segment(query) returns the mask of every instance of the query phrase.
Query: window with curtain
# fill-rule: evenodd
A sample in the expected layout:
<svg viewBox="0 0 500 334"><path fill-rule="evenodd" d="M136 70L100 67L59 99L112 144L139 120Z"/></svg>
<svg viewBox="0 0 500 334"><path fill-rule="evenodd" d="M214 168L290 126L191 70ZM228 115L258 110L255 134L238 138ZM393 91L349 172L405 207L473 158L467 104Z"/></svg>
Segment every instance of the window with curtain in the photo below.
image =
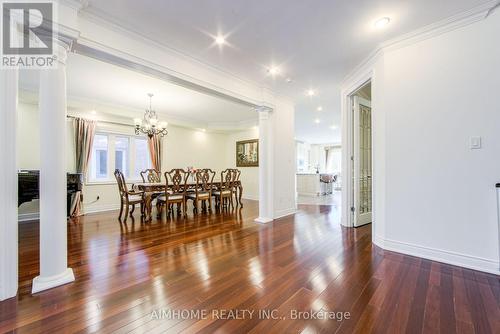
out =
<svg viewBox="0 0 500 334"><path fill-rule="evenodd" d="M115 139L115 169L119 169L123 173L125 177L129 177L129 167L128 169L129 161L129 137L118 137L118 135Z"/></svg>
<svg viewBox="0 0 500 334"><path fill-rule="evenodd" d="M152 164L148 146L147 139L139 138L135 138L135 148L136 146L135 155L135 167L134 178L139 179L140 177L140 172L144 170L152 168Z"/></svg>
<svg viewBox="0 0 500 334"><path fill-rule="evenodd" d="M95 181L104 180L108 179L108 136L99 134L94 137L94 140L92 150L92 155L89 172L90 172L90 179Z"/></svg>
<svg viewBox="0 0 500 334"><path fill-rule="evenodd" d="M136 181L141 180L140 171L151 168L152 164L147 139L142 137L100 132L95 135L90 160L90 166L87 177L88 183L110 182L114 182L113 175L115 169L121 170L127 180Z"/></svg>

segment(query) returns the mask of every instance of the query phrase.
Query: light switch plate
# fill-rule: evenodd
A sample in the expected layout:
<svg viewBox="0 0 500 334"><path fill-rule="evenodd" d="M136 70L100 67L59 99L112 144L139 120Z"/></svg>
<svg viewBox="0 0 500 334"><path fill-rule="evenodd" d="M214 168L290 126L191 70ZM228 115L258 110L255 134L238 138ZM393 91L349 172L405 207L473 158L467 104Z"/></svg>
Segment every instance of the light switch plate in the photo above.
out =
<svg viewBox="0 0 500 334"><path fill-rule="evenodd" d="M470 149L481 149L481 137L471 137L470 140Z"/></svg>

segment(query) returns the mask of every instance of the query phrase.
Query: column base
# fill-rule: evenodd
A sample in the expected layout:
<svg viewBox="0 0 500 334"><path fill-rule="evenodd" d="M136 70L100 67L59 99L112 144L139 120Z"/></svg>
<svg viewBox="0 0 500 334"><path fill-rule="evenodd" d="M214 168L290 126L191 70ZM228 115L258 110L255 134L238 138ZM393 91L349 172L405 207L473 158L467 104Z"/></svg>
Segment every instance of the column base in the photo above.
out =
<svg viewBox="0 0 500 334"><path fill-rule="evenodd" d="M258 223L264 223L262 224L271 222L274 220L271 218L263 217L259 217L254 220L254 221Z"/></svg>
<svg viewBox="0 0 500 334"><path fill-rule="evenodd" d="M46 290L59 286L72 282L75 280L74 274L72 268L67 268L64 272L58 275L48 277L44 277L38 276L33 279L32 286L32 294L34 294Z"/></svg>

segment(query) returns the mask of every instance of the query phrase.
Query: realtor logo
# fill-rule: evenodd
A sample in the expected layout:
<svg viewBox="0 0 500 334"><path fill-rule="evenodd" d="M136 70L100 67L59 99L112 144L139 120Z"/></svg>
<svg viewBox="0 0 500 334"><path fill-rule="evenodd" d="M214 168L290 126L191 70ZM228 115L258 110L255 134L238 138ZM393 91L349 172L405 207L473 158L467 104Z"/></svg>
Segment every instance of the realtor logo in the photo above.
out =
<svg viewBox="0 0 500 334"><path fill-rule="evenodd" d="M54 49L53 45L54 35L53 23L54 21L54 4L51 2L2 2L2 32L1 36L2 40L2 67L44 68L53 67L55 58L53 53Z"/></svg>

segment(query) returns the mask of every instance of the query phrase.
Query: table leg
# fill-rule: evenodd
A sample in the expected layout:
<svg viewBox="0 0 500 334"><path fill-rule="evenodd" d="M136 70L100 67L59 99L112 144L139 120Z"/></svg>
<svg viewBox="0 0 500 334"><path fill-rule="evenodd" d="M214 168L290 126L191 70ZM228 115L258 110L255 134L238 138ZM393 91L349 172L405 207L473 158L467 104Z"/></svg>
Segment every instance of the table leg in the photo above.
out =
<svg viewBox="0 0 500 334"><path fill-rule="evenodd" d="M145 219L147 220L151 220L152 218L152 193L145 193L144 195L145 203L145 207L146 215Z"/></svg>
<svg viewBox="0 0 500 334"><path fill-rule="evenodd" d="M242 200L242 196L243 188L241 184L238 186L239 192L238 200L241 207L243 207Z"/></svg>

